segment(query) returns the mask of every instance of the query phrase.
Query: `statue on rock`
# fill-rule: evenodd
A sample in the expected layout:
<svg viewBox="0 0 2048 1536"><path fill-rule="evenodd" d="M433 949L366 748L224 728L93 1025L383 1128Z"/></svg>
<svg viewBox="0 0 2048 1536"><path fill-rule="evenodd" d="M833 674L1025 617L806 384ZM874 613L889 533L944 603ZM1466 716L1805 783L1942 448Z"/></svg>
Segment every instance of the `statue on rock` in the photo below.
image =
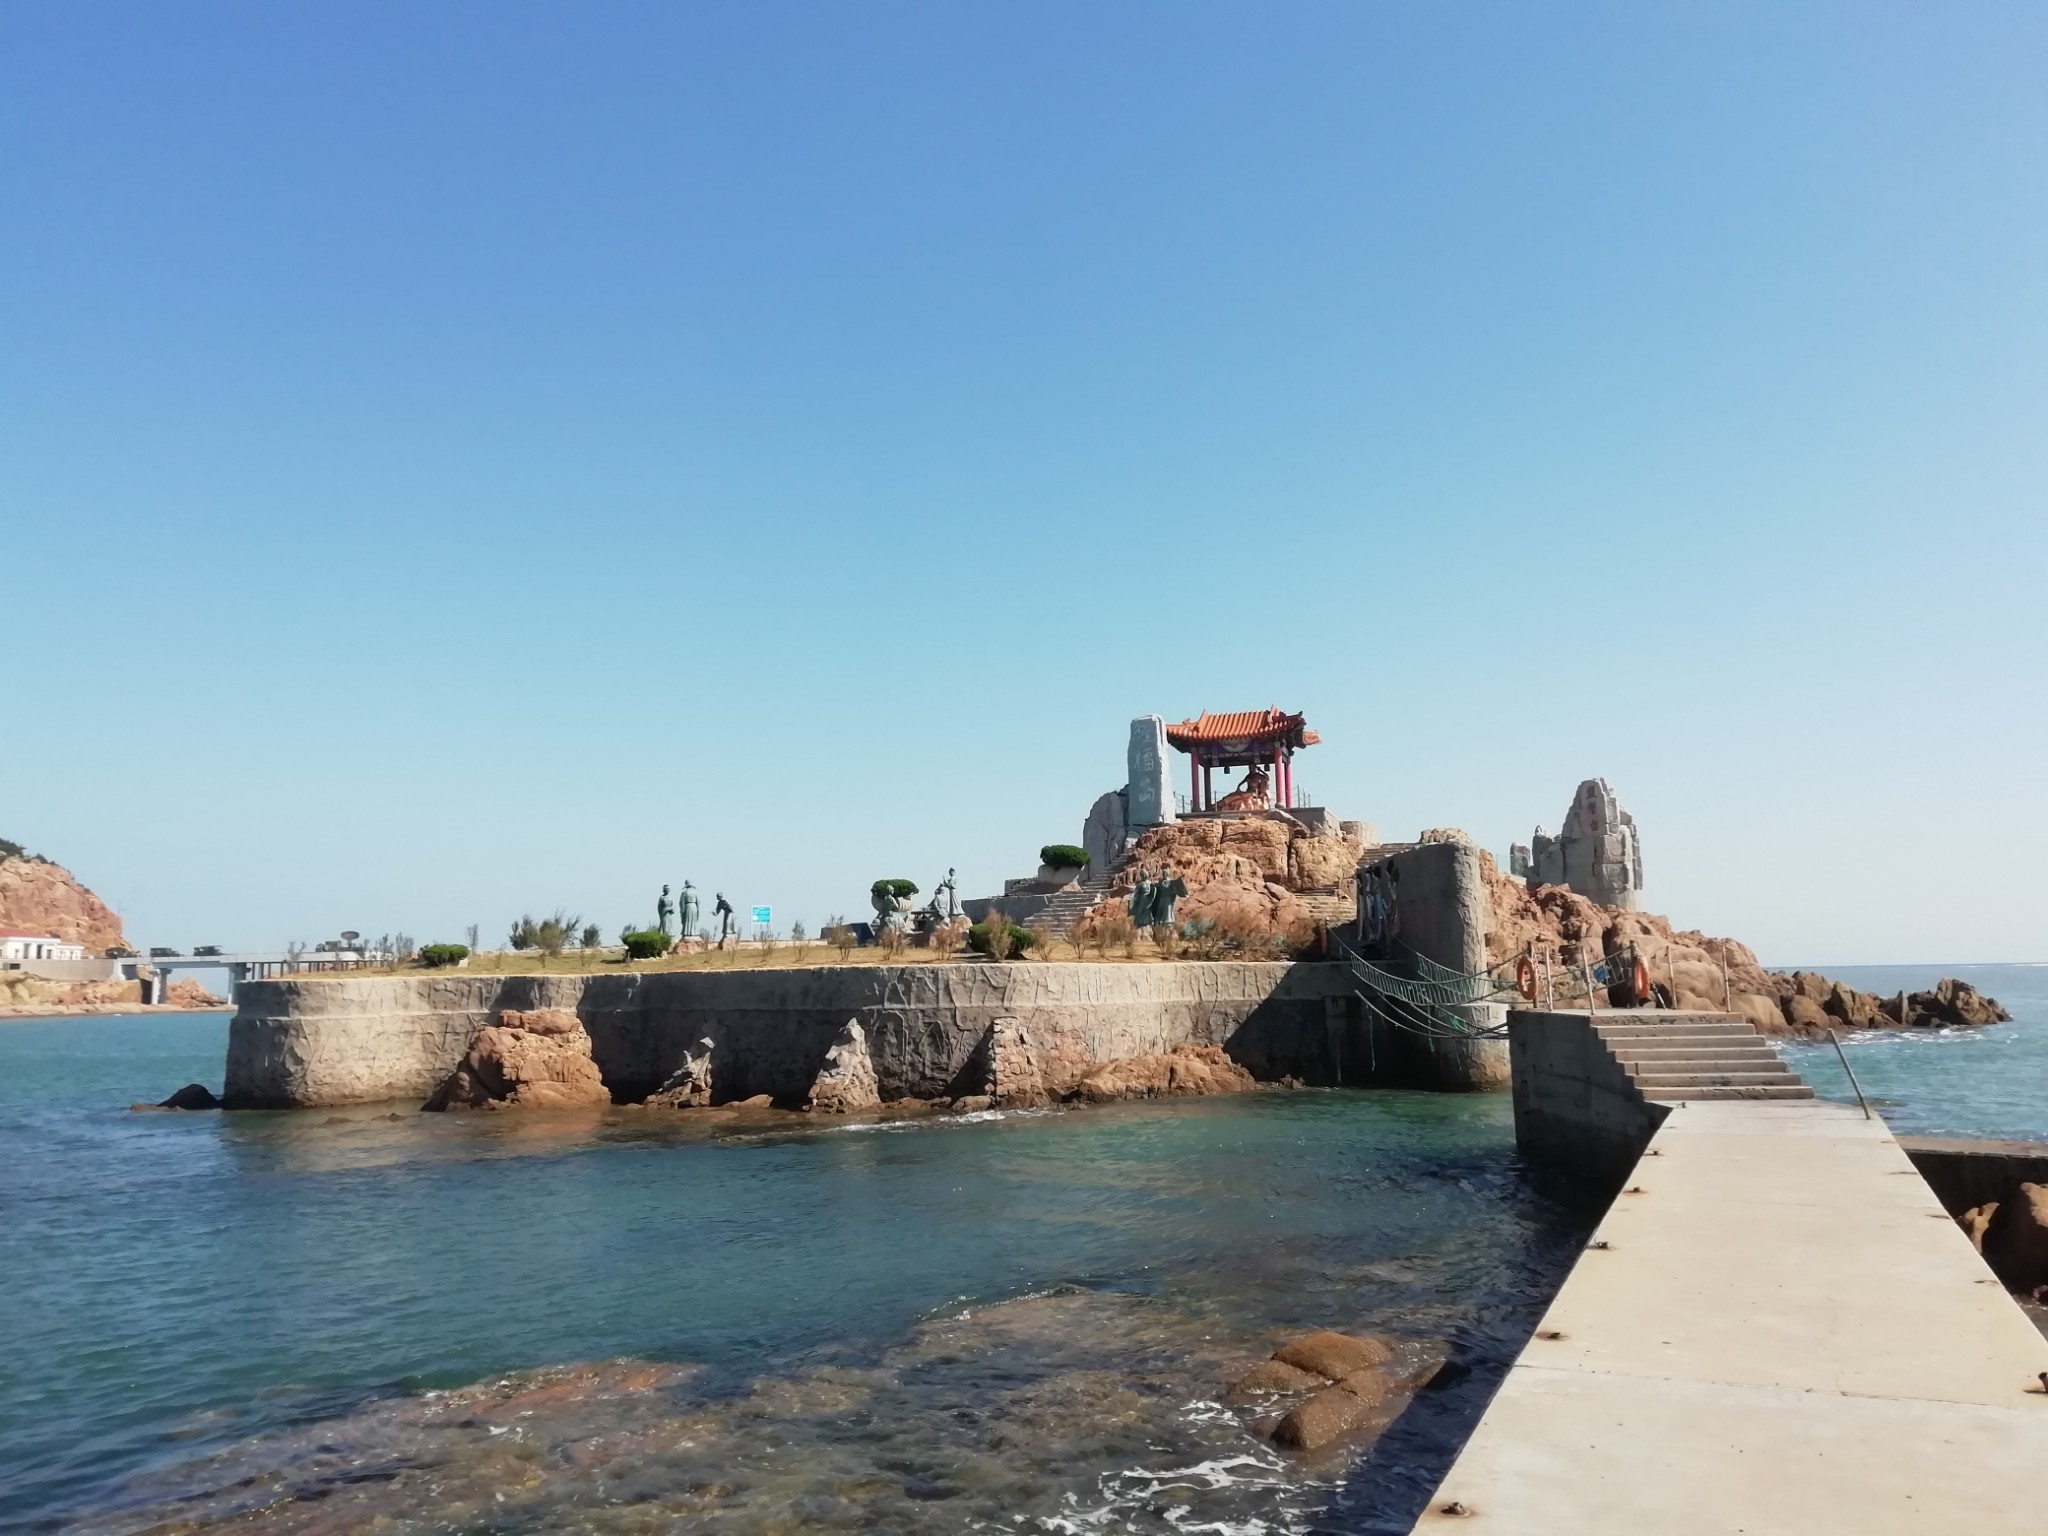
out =
<svg viewBox="0 0 2048 1536"><path fill-rule="evenodd" d="M1237 791L1223 796L1216 802L1215 809L1224 812L1243 812L1268 810L1273 806L1269 777L1264 769L1254 766L1248 770L1244 781Z"/></svg>
<svg viewBox="0 0 2048 1536"><path fill-rule="evenodd" d="M827 1051L824 1063L813 1082L805 1107L807 1111L819 1113L847 1113L878 1108L880 1103L878 1080L866 1042L863 1027L856 1021L848 1021Z"/></svg>
<svg viewBox="0 0 2048 1536"><path fill-rule="evenodd" d="M690 938L697 935L700 923L700 898L687 878L683 883L679 899L680 917L679 929L683 938Z"/></svg>
<svg viewBox="0 0 2048 1536"><path fill-rule="evenodd" d="M735 910L722 892L716 894L713 913L719 920L718 943L722 946L735 934Z"/></svg>
<svg viewBox="0 0 2048 1536"><path fill-rule="evenodd" d="M956 871L949 867L945 880L941 882L934 895L934 906L942 905L942 914L945 921L949 923L958 919L962 912L957 896Z"/></svg>
<svg viewBox="0 0 2048 1536"><path fill-rule="evenodd" d="M657 929L664 937L673 938L675 934L674 920L676 908L670 897L670 886L664 883L657 901Z"/></svg>
<svg viewBox="0 0 2048 1536"><path fill-rule="evenodd" d="M651 1106L678 1108L708 1108L712 1101L712 1060L714 1041L707 1037L699 1040L697 1052L684 1051L682 1062L657 1092L645 1101Z"/></svg>

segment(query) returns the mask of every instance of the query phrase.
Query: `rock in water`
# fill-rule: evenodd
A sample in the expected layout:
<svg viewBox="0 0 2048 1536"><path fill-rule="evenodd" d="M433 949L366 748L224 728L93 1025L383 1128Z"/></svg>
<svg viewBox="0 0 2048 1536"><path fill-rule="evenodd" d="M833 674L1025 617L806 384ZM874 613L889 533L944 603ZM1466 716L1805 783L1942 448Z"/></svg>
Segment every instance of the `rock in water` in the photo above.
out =
<svg viewBox="0 0 2048 1536"><path fill-rule="evenodd" d="M1911 1027L1930 1027L1979 1026L2009 1021L2011 1016L1996 1000L1988 998L1967 982L1952 977L1940 979L1933 991L1914 993L1907 999L1907 1017Z"/></svg>
<svg viewBox="0 0 2048 1536"><path fill-rule="evenodd" d="M592 1056L590 1038L575 1015L561 1010L520 1011L502 1011L497 1023L478 1032L462 1062L423 1107L427 1110L525 1108L557 1109L607 1107L611 1099Z"/></svg>
<svg viewBox="0 0 2048 1536"><path fill-rule="evenodd" d="M657 1092L644 1101L648 1106L684 1109L710 1107L712 1100L712 1057L715 1043L708 1036L698 1041L698 1050L694 1053L686 1050L681 1064Z"/></svg>
<svg viewBox="0 0 2048 1536"><path fill-rule="evenodd" d="M1234 1397L1268 1393L1292 1393L1319 1389L1328 1384L1322 1376L1275 1359L1269 1359L1256 1366L1232 1385L1230 1391Z"/></svg>
<svg viewBox="0 0 2048 1536"><path fill-rule="evenodd" d="M1323 1329L1291 1341L1274 1352L1272 1359L1338 1382L1359 1371L1385 1365L1393 1356L1385 1341L1369 1336L1350 1336Z"/></svg>
<svg viewBox="0 0 2048 1536"><path fill-rule="evenodd" d="M181 1088L156 1107L165 1109L194 1111L215 1110L222 1108L219 1099L205 1086L194 1083Z"/></svg>
<svg viewBox="0 0 2048 1536"><path fill-rule="evenodd" d="M1219 1046L1183 1044L1169 1052L1108 1062L1079 1080L1065 1097L1099 1103L1121 1099L1169 1096L1198 1096L1255 1091L1259 1085L1250 1073L1229 1058Z"/></svg>
<svg viewBox="0 0 2048 1536"><path fill-rule="evenodd" d="M877 1108L880 1104L878 1081L866 1043L864 1030L857 1021L849 1021L842 1029L827 1052L824 1064L815 1078L805 1106L807 1111L823 1113L847 1113Z"/></svg>

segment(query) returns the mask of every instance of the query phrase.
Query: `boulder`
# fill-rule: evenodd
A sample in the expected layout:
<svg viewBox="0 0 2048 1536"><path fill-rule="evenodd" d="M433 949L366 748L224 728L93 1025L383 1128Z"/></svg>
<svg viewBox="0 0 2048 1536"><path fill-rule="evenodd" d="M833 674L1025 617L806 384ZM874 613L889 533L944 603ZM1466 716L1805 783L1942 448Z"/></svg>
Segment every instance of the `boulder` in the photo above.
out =
<svg viewBox="0 0 2048 1536"><path fill-rule="evenodd" d="M1805 994L1796 992L1781 1001L1785 1024L1794 1031L1802 1033L1823 1032L1834 1026L1836 1021L1822 1006L1820 1002Z"/></svg>
<svg viewBox="0 0 2048 1536"><path fill-rule="evenodd" d="M178 1090L155 1107L169 1110L192 1111L219 1110L222 1106L219 1099L203 1085L192 1083Z"/></svg>
<svg viewBox="0 0 2048 1536"><path fill-rule="evenodd" d="M805 1107L807 1111L819 1113L851 1113L878 1108L881 1103L877 1077L866 1042L864 1028L856 1021L848 1021L827 1051L825 1061L814 1080Z"/></svg>
<svg viewBox="0 0 2048 1536"><path fill-rule="evenodd" d="M1966 1210L1957 1217L1958 1223L1977 1251L1983 1254L1985 1233L1999 1206L1999 1202L1990 1202Z"/></svg>
<svg viewBox="0 0 2048 1536"><path fill-rule="evenodd" d="M1216 1046L1181 1044L1169 1052L1114 1061L1094 1069L1065 1093L1067 1099L1098 1103L1130 1098L1213 1095L1253 1091L1260 1085L1251 1075Z"/></svg>
<svg viewBox="0 0 2048 1536"><path fill-rule="evenodd" d="M1355 1427L1366 1415L1371 1405L1362 1397L1339 1384L1327 1387L1290 1410L1273 1430L1273 1440L1297 1450L1312 1451L1327 1445Z"/></svg>
<svg viewBox="0 0 2048 1536"><path fill-rule="evenodd" d="M574 1014L559 1010L505 1011L500 1014L497 1023L478 1032L461 1063L422 1108L432 1111L475 1108L582 1109L608 1107L611 1099L591 1054L591 1040Z"/></svg>
<svg viewBox="0 0 2048 1536"><path fill-rule="evenodd" d="M2026 1295L2048 1284L2048 1184L2022 1183L2014 1194L1996 1204L1986 1222L1980 1247L1987 1264L2007 1288Z"/></svg>
<svg viewBox="0 0 2048 1536"><path fill-rule="evenodd" d="M1984 996L1972 985L1957 978L1943 978L1932 991L1912 993L1907 1000L1910 1027L1940 1027L1979 1026L2010 1021L2011 1015L1995 1000Z"/></svg>
<svg viewBox="0 0 2048 1536"><path fill-rule="evenodd" d="M1274 1352L1274 1360L1314 1373L1331 1381L1340 1381L1362 1370L1383 1366L1392 1358L1392 1351L1385 1341L1371 1336L1351 1336L1322 1329L1291 1341Z"/></svg>
<svg viewBox="0 0 2048 1536"><path fill-rule="evenodd" d="M1840 982L1834 982L1822 1004L1825 1011L1843 1025L1853 1028L1869 1028L1880 1023L1877 997L1850 987Z"/></svg>
<svg viewBox="0 0 2048 1536"><path fill-rule="evenodd" d="M1320 1375L1276 1359L1267 1359L1238 1379L1230 1389L1232 1395L1243 1396L1267 1393L1290 1393L1316 1390L1328 1385L1327 1380Z"/></svg>
<svg viewBox="0 0 2048 1536"><path fill-rule="evenodd" d="M700 1039L696 1052L685 1050L682 1062L658 1090L645 1101L648 1106L681 1109L710 1107L712 1098L712 1060L714 1042L708 1037Z"/></svg>
<svg viewBox="0 0 2048 1536"><path fill-rule="evenodd" d="M1753 992L1738 992L1733 994L1729 1011L1742 1015L1762 1034L1780 1034L1786 1029L1786 1020L1774 998Z"/></svg>

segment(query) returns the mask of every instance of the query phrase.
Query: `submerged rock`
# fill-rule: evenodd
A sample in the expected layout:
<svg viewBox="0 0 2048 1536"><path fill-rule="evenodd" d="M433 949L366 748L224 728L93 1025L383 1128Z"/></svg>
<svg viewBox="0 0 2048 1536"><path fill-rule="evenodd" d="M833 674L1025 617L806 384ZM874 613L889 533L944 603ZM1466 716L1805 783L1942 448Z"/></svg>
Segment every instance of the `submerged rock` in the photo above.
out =
<svg viewBox="0 0 2048 1536"><path fill-rule="evenodd" d="M874 1109L880 1106L878 1079L869 1053L863 1028L857 1021L849 1021L842 1029L827 1052L824 1064L814 1080L805 1107L807 1111L819 1113L847 1113Z"/></svg>
<svg viewBox="0 0 2048 1536"><path fill-rule="evenodd" d="M195 1111L218 1110L222 1107L220 1100L204 1085L193 1083L181 1088L157 1105L136 1107L181 1111Z"/></svg>
<svg viewBox="0 0 2048 1536"><path fill-rule="evenodd" d="M1318 1375L1330 1381L1340 1381L1361 1370L1385 1365L1392 1357L1392 1350L1382 1339L1369 1336L1353 1336L1322 1329L1291 1341L1274 1352L1274 1360Z"/></svg>
<svg viewBox="0 0 2048 1536"><path fill-rule="evenodd" d="M562 1010L514 1011L501 1011L497 1023L478 1032L463 1060L422 1108L431 1111L480 1108L591 1108L608 1106L611 1099L592 1056L590 1038L575 1015Z"/></svg>
<svg viewBox="0 0 2048 1536"><path fill-rule="evenodd" d="M1328 1384L1324 1377L1276 1359L1270 1359L1261 1363L1236 1381L1230 1389L1231 1395L1241 1397L1263 1394L1304 1392L1319 1389Z"/></svg>

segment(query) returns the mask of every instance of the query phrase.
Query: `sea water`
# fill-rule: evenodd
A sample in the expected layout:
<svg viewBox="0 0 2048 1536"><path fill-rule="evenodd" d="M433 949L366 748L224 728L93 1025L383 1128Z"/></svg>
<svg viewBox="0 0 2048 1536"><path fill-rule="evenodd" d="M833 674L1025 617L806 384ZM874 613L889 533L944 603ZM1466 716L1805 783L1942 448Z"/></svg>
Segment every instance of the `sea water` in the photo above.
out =
<svg viewBox="0 0 2048 1536"><path fill-rule="evenodd" d="M0 1360L0 1522L17 1529L451 1530L1370 1531L1406 1529L1573 1258L1595 1214L1518 1165L1506 1097L1316 1090L855 1127L627 1110L595 1115L419 1115L410 1105L291 1113L131 1113L189 1080L218 1085L226 1018L194 1015L0 1022L0 1266L9 1326ZM1306 1460L1276 1451L1224 1385L1289 1334L1321 1327L1385 1333L1445 1350L1452 1364L1362 1460L1352 1448Z"/></svg>
<svg viewBox="0 0 2048 1536"><path fill-rule="evenodd" d="M1898 1134L2048 1141L2048 965L1953 965L1935 966L1814 967L1831 978L1882 996L1930 989L1944 975L1964 979L2005 1006L2014 1019L2008 1024L1936 1030L1838 1032L1850 1067L1870 1104ZM1855 1094L1832 1045L1825 1042L1783 1042L1779 1054L1824 1097L1854 1102Z"/></svg>

